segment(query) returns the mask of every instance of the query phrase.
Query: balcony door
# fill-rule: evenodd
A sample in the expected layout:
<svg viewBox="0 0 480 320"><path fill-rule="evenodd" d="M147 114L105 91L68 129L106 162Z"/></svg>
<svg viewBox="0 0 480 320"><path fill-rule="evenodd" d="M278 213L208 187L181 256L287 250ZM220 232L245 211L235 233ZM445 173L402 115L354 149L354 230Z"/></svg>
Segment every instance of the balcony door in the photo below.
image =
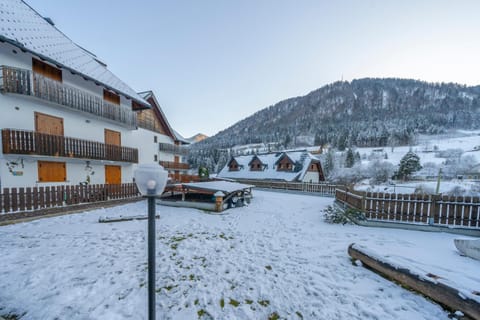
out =
<svg viewBox="0 0 480 320"><path fill-rule="evenodd" d="M46 114L35 112L35 129L36 133L35 138L37 151L42 155L57 156L65 156L65 148L63 134L64 136L64 127L63 118L53 116Z"/></svg>
<svg viewBox="0 0 480 320"><path fill-rule="evenodd" d="M119 148L121 145L121 133L113 130L105 129L104 132L104 137L106 146L104 147L106 148L105 153L106 159L110 160L114 160L121 159L121 153L120 155L121 149Z"/></svg>
<svg viewBox="0 0 480 320"><path fill-rule="evenodd" d="M105 165L105 183L108 184L121 184L121 166L109 165Z"/></svg>

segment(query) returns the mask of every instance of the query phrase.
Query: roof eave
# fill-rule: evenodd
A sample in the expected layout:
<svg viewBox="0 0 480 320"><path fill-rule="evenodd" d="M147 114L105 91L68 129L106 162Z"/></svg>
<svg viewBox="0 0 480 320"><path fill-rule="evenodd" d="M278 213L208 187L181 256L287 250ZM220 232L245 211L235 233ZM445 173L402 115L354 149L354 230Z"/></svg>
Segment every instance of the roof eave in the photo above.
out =
<svg viewBox="0 0 480 320"><path fill-rule="evenodd" d="M95 83L99 83L106 88L113 91L118 92L127 97L147 107L149 106L148 102L142 99L137 97L133 97L126 93L112 87L100 81L82 73L55 60L35 51L25 47L24 45L15 40L6 37L0 34L0 42L6 42L16 47L25 52L28 52L39 57L43 60L47 61L61 68L67 69L67 70L84 78L92 81Z"/></svg>

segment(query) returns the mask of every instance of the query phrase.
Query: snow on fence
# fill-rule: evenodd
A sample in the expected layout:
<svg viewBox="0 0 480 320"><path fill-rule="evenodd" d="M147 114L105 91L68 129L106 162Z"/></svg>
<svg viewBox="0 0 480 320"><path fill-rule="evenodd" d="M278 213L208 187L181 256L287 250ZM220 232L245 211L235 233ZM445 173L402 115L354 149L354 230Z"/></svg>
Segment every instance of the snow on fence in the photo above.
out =
<svg viewBox="0 0 480 320"><path fill-rule="evenodd" d="M4 188L0 196L0 214L28 211L86 203L92 203L94 202L137 197L139 193L134 183L127 183L115 185L114 184L92 185L56 186L17 188Z"/></svg>
<svg viewBox="0 0 480 320"><path fill-rule="evenodd" d="M436 195L400 194L362 192L338 188L335 193L336 200L358 210L364 212L367 219L371 220L397 222L423 224L448 226L455 227L480 228L480 197L460 197Z"/></svg>
<svg viewBox="0 0 480 320"><path fill-rule="evenodd" d="M256 180L240 179L236 179L239 183L249 184L253 185L259 188L278 189L299 191L303 192L318 193L327 196L334 196L336 188L338 188L338 185L333 185L325 183L292 182L278 181Z"/></svg>

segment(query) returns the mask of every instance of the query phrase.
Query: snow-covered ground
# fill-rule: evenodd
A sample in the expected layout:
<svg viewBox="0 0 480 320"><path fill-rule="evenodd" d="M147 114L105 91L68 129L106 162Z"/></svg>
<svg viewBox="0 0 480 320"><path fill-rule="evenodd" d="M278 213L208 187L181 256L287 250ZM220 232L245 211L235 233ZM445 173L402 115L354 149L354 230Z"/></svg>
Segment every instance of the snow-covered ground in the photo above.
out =
<svg viewBox="0 0 480 320"><path fill-rule="evenodd" d="M385 152L387 154L387 158L385 160L395 165L399 164L402 157L410 150L414 151L420 158L420 162L423 164L429 162L437 164L441 164L447 159L435 156L435 150L442 151L450 149L461 149L464 153L464 155L471 155L480 163L480 131L463 131L459 130L449 134L426 136L428 135L422 135L418 137L418 144L411 146L382 147L358 148L356 149L362 157L362 163L368 165L369 161L364 159L373 154L378 154L380 159L384 159Z"/></svg>
<svg viewBox="0 0 480 320"><path fill-rule="evenodd" d="M333 199L302 195L256 191L250 207L232 209L225 215L208 214L200 210L169 207L157 207L161 219L157 221L157 312L160 319L194 319L198 318L231 319L266 319L275 313L287 319L448 319L448 314L439 306L351 262L347 252L348 245L355 242L397 263L409 265L419 273L430 272L464 288L466 293L480 289L480 262L458 255L453 243L455 235L325 224L321 210L332 203ZM145 319L146 303L146 220L104 224L97 223L100 216L137 215L147 211L144 201L117 207L0 227L0 314L26 314L20 319Z"/></svg>
<svg viewBox="0 0 480 320"><path fill-rule="evenodd" d="M414 193L415 190L421 189L428 194L435 194L437 185L437 181L428 181L396 182L392 182L379 185L370 185L367 180L355 185L355 189L361 191L390 193L409 194ZM441 181L439 191L438 193L447 194L456 188L461 188L466 196L480 191L480 184L476 182L453 179L449 181Z"/></svg>

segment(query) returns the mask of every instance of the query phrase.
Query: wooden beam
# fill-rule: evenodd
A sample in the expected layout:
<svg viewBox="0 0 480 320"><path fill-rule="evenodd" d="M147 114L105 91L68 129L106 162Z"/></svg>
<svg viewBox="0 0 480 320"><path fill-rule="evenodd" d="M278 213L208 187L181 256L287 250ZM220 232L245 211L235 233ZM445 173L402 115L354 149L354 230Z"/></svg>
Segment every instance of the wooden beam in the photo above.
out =
<svg viewBox="0 0 480 320"><path fill-rule="evenodd" d="M434 301L455 311L462 311L465 315L474 319L480 319L480 303L463 295L459 290L438 282L434 282L423 279L418 275L411 273L409 269L403 268L399 268L384 261L377 260L377 259L360 250L355 244L351 244L348 249L348 254L354 259L358 259L366 266L373 271L385 277L390 280L393 280L426 296Z"/></svg>
<svg viewBox="0 0 480 320"><path fill-rule="evenodd" d="M137 216L139 215L135 216L128 216L122 217L124 216L116 217L100 217L99 219L99 223L103 223L120 222L136 220L144 220L148 219L148 216L145 215L141 216ZM156 219L160 219L160 215L155 215Z"/></svg>

